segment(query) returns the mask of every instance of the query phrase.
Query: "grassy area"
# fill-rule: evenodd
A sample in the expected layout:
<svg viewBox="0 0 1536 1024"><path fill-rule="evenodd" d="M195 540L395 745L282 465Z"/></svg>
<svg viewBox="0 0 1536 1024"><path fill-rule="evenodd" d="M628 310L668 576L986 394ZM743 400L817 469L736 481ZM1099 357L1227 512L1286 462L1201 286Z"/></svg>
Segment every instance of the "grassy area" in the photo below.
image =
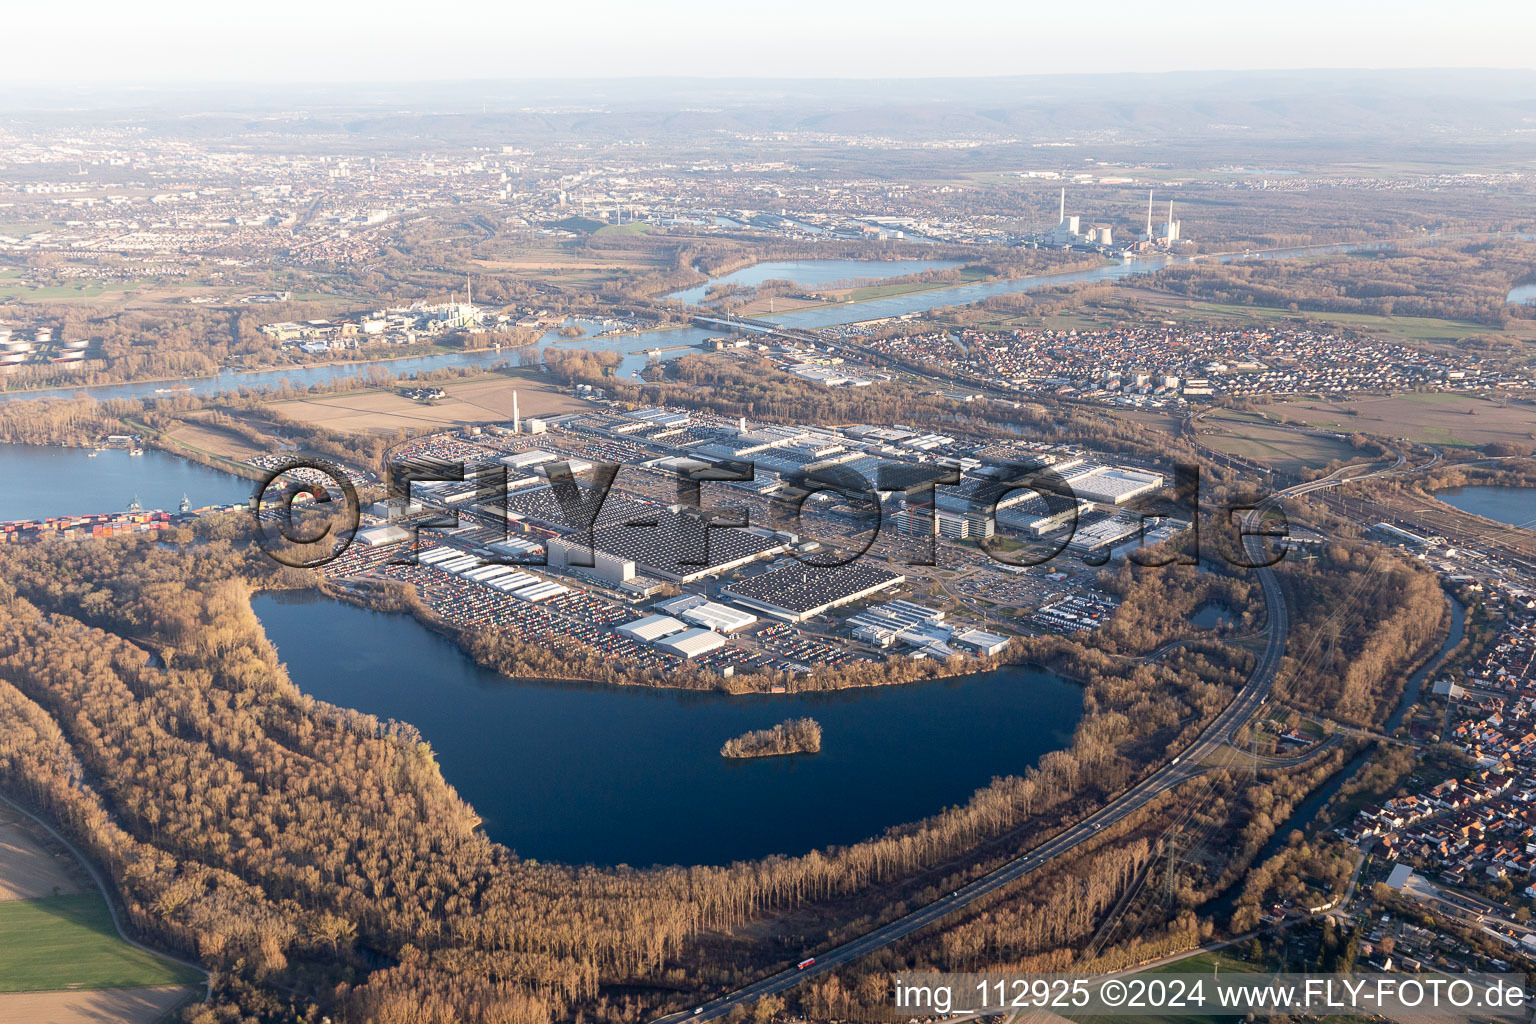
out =
<svg viewBox="0 0 1536 1024"><path fill-rule="evenodd" d="M33 287L22 284L0 284L0 297L36 300L86 298L97 298L104 294L129 291L140 286L141 282L123 282L108 284L94 282L52 286Z"/></svg>
<svg viewBox="0 0 1536 1024"><path fill-rule="evenodd" d="M1494 442L1527 443L1536 437L1536 407L1515 401L1446 392L1426 392L1354 399L1322 401L1297 398L1267 407L1275 414L1319 428L1391 436L1404 436L1413 441L1466 448Z"/></svg>
<svg viewBox="0 0 1536 1024"><path fill-rule="evenodd" d="M1249 319L1302 319L1339 324L1370 332L1388 334L1405 340L1435 342L1453 342L1472 336L1502 333L1498 327L1465 321L1432 318L1301 310L1231 304L1195 303L1188 308L1193 312Z"/></svg>
<svg viewBox="0 0 1536 1024"><path fill-rule="evenodd" d="M104 900L97 892L0 903L0 992L114 988L196 983L201 980L198 973L127 945L115 934Z"/></svg>
<svg viewBox="0 0 1536 1024"><path fill-rule="evenodd" d="M597 229L593 234L597 236L628 235L641 235L649 233L650 226L643 223L633 222L628 224L618 225L607 225Z"/></svg>
<svg viewBox="0 0 1536 1024"><path fill-rule="evenodd" d="M1264 417L1255 414L1224 410L1208 414L1201 422L1200 441L1209 447L1239 457L1263 463L1283 472L1299 473L1303 468L1324 466L1335 460L1346 462L1363 455L1343 439L1304 434L1270 425ZM1353 429L1342 425L1333 429L1348 430Z"/></svg>
<svg viewBox="0 0 1536 1024"><path fill-rule="evenodd" d="M1197 955L1153 967L1142 973L1151 975L1162 974L1212 974L1218 970L1225 973L1250 973L1262 970L1262 966L1254 964L1239 958L1226 949L1203 952Z"/></svg>

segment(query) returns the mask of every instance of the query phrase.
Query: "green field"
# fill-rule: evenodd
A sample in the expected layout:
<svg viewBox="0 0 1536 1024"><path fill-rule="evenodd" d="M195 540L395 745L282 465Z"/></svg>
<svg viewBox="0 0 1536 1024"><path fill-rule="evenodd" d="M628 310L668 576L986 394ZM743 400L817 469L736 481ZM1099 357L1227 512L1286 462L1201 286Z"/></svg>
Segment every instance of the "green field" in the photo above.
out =
<svg viewBox="0 0 1536 1024"><path fill-rule="evenodd" d="M1195 303L1189 307L1191 311L1240 318L1308 320L1325 322L1393 336L1406 340L1432 342L1453 342L1473 336L1499 334L1501 328L1472 322L1432 318L1305 310L1294 310L1233 304Z"/></svg>
<svg viewBox="0 0 1536 1024"><path fill-rule="evenodd" d="M0 296L32 300L83 298L96 298L106 293L127 291L139 286L141 282L133 282L104 284L96 282L54 286L34 287L23 284L0 284Z"/></svg>
<svg viewBox="0 0 1536 1024"><path fill-rule="evenodd" d="M62 989L82 990L200 983L199 973L124 944L113 929L106 906L99 893L88 893L0 903L0 992L40 991Z"/></svg>
<svg viewBox="0 0 1536 1024"><path fill-rule="evenodd" d="M650 226L644 223L633 222L620 225L606 225L596 230L593 234L599 236L624 235L641 235L650 233Z"/></svg>

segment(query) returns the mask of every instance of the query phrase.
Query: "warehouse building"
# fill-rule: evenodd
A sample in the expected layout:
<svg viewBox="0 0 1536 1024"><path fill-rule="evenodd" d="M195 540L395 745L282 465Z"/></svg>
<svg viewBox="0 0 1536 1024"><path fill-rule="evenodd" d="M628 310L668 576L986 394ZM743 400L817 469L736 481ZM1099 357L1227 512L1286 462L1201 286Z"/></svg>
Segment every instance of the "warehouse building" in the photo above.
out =
<svg viewBox="0 0 1536 1024"><path fill-rule="evenodd" d="M1118 505L1161 488L1164 482L1163 475L1144 471L1096 466L1067 478L1068 483L1076 495L1081 499L1105 504Z"/></svg>
<svg viewBox="0 0 1536 1024"><path fill-rule="evenodd" d="M588 546L631 562L647 574L674 582L687 583L735 569L759 559L785 550L785 541L765 531L724 527L710 528L699 514L643 505L633 521L600 526L594 532L574 534L566 540L574 546Z"/></svg>
<svg viewBox="0 0 1536 1024"><path fill-rule="evenodd" d="M1067 546L1070 550L1083 553L1093 552L1113 545L1138 534L1142 528L1142 521L1138 519L1109 518L1087 526L1080 526Z"/></svg>
<svg viewBox="0 0 1536 1024"><path fill-rule="evenodd" d="M655 647L659 650L686 658L693 658L722 647L726 641L725 637L708 629L702 628L692 628L668 637L655 643Z"/></svg>
<svg viewBox="0 0 1536 1024"><path fill-rule="evenodd" d="M1008 645L1008 639L1000 635L976 629L969 629L953 635L951 643L984 655L1000 654Z"/></svg>
<svg viewBox="0 0 1536 1024"><path fill-rule="evenodd" d="M409 539L411 535L410 531L395 525L383 525L368 528L358 531L356 538L359 543L366 547L379 547L397 543Z"/></svg>
<svg viewBox="0 0 1536 1024"><path fill-rule="evenodd" d="M643 642L653 642L668 636L682 632L687 628L683 622L666 615L650 615L638 620L619 626L617 632Z"/></svg>
<svg viewBox="0 0 1536 1024"><path fill-rule="evenodd" d="M659 610L667 614L676 616L687 610L709 603L705 596L698 594L683 594L658 602L656 606Z"/></svg>
<svg viewBox="0 0 1536 1024"><path fill-rule="evenodd" d="M855 563L833 567L814 566L795 562L781 568L723 587L721 594L746 607L765 612L772 617L791 622L805 621L831 609L897 586L906 581L905 576Z"/></svg>
<svg viewBox="0 0 1536 1024"><path fill-rule="evenodd" d="M682 610L679 616L685 621L721 633L729 634L749 627L758 621L757 616L736 608L716 602L706 602L699 605Z"/></svg>
<svg viewBox="0 0 1536 1024"><path fill-rule="evenodd" d="M558 456L547 451L539 450L530 450L505 456L500 461L511 469L529 469L533 467L558 460Z"/></svg>
<svg viewBox="0 0 1536 1024"><path fill-rule="evenodd" d="M637 575L635 562L603 550L589 550L583 545L566 538L551 538L546 544L549 567L557 569L577 569L601 581L618 584L633 580ZM590 565L582 564L591 561Z"/></svg>
<svg viewBox="0 0 1536 1024"><path fill-rule="evenodd" d="M854 639L880 647L887 647L898 640L909 643L924 644L947 639L950 631L940 625L946 612L904 600L897 600L870 608L848 619Z"/></svg>

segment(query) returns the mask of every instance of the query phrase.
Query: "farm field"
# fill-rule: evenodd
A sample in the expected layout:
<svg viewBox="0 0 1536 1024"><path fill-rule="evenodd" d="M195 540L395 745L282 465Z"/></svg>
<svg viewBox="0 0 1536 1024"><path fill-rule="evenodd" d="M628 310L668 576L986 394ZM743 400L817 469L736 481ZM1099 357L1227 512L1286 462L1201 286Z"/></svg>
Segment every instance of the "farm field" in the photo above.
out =
<svg viewBox="0 0 1536 1024"><path fill-rule="evenodd" d="M55 991L0 994L0 1020L42 1024L154 1024L167 1018L168 1014L195 996L195 990L181 986L159 986L93 991Z"/></svg>
<svg viewBox="0 0 1536 1024"><path fill-rule="evenodd" d="M1305 434L1271 425L1259 414L1224 410L1210 413L1201 419L1200 441L1206 446L1234 456L1266 464L1279 471L1294 474L1309 468L1320 468L1334 461L1347 461L1362 455L1345 440Z"/></svg>
<svg viewBox="0 0 1536 1024"><path fill-rule="evenodd" d="M71 861L46 849L28 821L0 804L0 903L81 892L81 881L74 877Z"/></svg>
<svg viewBox="0 0 1536 1024"><path fill-rule="evenodd" d="M71 989L79 990L192 984L200 980L195 972L124 943L114 931L104 899L97 891L0 903L0 991L13 992Z"/></svg>
<svg viewBox="0 0 1536 1024"><path fill-rule="evenodd" d="M1412 441L1457 447L1471 447L1494 443L1530 444L1536 437L1536 405L1496 398L1442 393L1423 393L1333 401L1301 400L1278 402L1266 408L1269 415L1328 429L1407 438Z"/></svg>
<svg viewBox="0 0 1536 1024"><path fill-rule="evenodd" d="M166 439L178 445L199 450L208 454L237 461L245 461L266 451L239 434L195 422L186 422L165 434Z"/></svg>
<svg viewBox="0 0 1536 1024"><path fill-rule="evenodd" d="M371 390L274 403L270 408L291 420L351 433L379 432L428 427L448 428L511 420L514 390L517 394L522 417L555 415L583 410L587 406L549 381L526 376L500 374L478 380L444 385L445 398L429 405L405 397L393 389Z"/></svg>

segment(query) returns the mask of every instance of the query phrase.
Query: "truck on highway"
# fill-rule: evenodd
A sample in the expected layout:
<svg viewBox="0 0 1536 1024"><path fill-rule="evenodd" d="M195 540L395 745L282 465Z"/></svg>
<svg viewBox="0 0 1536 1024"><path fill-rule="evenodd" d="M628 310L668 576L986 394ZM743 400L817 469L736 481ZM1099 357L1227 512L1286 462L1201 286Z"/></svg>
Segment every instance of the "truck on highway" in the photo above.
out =
<svg viewBox="0 0 1536 1024"><path fill-rule="evenodd" d="M810 957L797 964L797 970L804 970L811 966L815 963L815 957Z"/></svg>

